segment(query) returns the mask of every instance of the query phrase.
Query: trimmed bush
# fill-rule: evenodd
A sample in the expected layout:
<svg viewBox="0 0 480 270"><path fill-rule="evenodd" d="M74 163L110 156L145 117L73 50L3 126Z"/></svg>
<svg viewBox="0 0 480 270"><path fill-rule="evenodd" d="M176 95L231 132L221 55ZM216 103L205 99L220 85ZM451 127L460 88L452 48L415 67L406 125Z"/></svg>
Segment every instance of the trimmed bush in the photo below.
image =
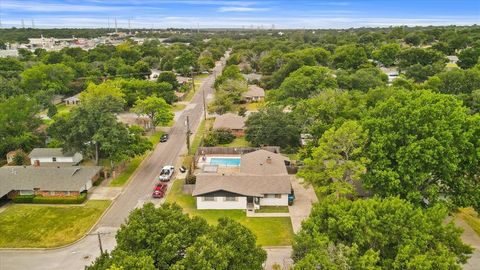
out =
<svg viewBox="0 0 480 270"><path fill-rule="evenodd" d="M196 184L196 176L192 174L191 174L187 176L185 180L185 183L190 185L192 184Z"/></svg>
<svg viewBox="0 0 480 270"><path fill-rule="evenodd" d="M13 202L18 203L32 203L35 196L36 195L16 195L12 200Z"/></svg>
<svg viewBox="0 0 480 270"><path fill-rule="evenodd" d="M86 199L87 197L87 193L82 193L78 196L73 197L66 197L68 196L62 197L51 197L35 196L33 199L33 203L44 204L79 204L83 203Z"/></svg>

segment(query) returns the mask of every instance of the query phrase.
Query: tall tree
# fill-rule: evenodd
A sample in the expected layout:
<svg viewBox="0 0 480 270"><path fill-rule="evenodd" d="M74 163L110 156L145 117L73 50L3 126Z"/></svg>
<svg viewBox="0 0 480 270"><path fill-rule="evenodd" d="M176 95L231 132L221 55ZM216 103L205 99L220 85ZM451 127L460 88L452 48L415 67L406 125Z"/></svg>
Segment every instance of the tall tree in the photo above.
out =
<svg viewBox="0 0 480 270"><path fill-rule="evenodd" d="M318 147L314 148L312 152L312 157L305 160L305 166L300 170L299 175L312 184L321 192L327 194L332 194L338 197L348 195L355 195L357 186L361 185L360 180L361 175L365 173L366 167L368 160L362 156L364 147L367 139L366 133L357 121L346 121L338 128L332 128L326 131L320 139Z"/></svg>
<svg viewBox="0 0 480 270"><path fill-rule="evenodd" d="M362 120L363 127L368 130L369 138L365 153L371 161L364 178L365 184L381 196L398 196L419 204L426 204L430 205L444 198L460 206L473 206L480 209L478 189L480 185L476 177L478 171L479 159L477 150L478 142L474 134L479 131L477 125L478 118L470 116L467 109L461 105L461 101L450 95L438 94L427 91L416 91L412 92L400 90L394 92L393 96L377 103Z"/></svg>
<svg viewBox="0 0 480 270"><path fill-rule="evenodd" d="M337 47L332 57L333 63L336 68L349 69L356 69L367 62L367 54L363 48L352 44L348 44L350 45L345 45Z"/></svg>
<svg viewBox="0 0 480 270"><path fill-rule="evenodd" d="M296 263L295 269L339 269L343 270L354 269L461 269L461 264L465 263L472 252L472 248L462 243L460 238L461 229L456 228L452 222L445 224L444 221L448 213L446 209L438 206L427 210L423 210L406 201L396 198L376 199L350 201L345 199L335 200L323 200L313 207L310 217L302 223L302 227L300 231L295 237L293 248L293 258Z"/></svg>
<svg viewBox="0 0 480 270"><path fill-rule="evenodd" d="M279 89L280 93L279 98L284 99L290 98L297 99L304 99L309 97L325 89L330 88L336 88L337 86L336 80L333 76L332 72L326 67L322 67L304 66L293 72L283 81Z"/></svg>
<svg viewBox="0 0 480 270"><path fill-rule="evenodd" d="M148 116L152 123L152 129L159 125L165 125L173 119L173 115L171 106L162 98L154 96L150 96L142 100L137 100L137 101L133 109L136 113L140 114L144 114Z"/></svg>

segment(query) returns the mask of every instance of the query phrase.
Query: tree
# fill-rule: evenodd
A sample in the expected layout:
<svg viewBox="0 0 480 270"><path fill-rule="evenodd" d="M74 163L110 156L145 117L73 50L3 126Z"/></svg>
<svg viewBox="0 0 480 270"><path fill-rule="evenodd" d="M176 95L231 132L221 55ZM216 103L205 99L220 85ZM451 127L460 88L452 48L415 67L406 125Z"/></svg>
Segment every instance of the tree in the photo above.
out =
<svg viewBox="0 0 480 270"><path fill-rule="evenodd" d="M304 66L293 72L283 81L279 89L281 99L293 98L296 99L305 99L318 92L327 88L336 88L337 86L336 80L333 75L329 69L324 67L320 67Z"/></svg>
<svg viewBox="0 0 480 270"><path fill-rule="evenodd" d="M13 77L17 78L20 72L22 72L24 69L23 63L16 59L11 57L8 57L4 58L0 58L0 76L4 77L5 78L13 78Z"/></svg>
<svg viewBox="0 0 480 270"><path fill-rule="evenodd" d="M356 69L363 64L367 63L367 56L365 50L361 47L351 44L349 45L345 45L337 47L332 57L333 64L336 68L349 69Z"/></svg>
<svg viewBox="0 0 480 270"><path fill-rule="evenodd" d="M396 90L391 97L378 102L362 120L363 127L368 130L369 138L365 151L365 156L372 161L367 167L367 172L363 178L365 185L381 196L399 196L420 205L431 205L445 199L459 206L473 206L479 208L478 191L480 184L476 179L478 164L478 142L475 138L478 129L477 125L478 117L473 117L468 114L468 109L462 106L460 101L453 96L433 93L429 91L418 91L410 92L402 90Z"/></svg>
<svg viewBox="0 0 480 270"><path fill-rule="evenodd" d="M459 58L458 64L461 68L466 69L471 68L476 65L479 61L480 55L480 48L469 48L462 50L458 55L458 60Z"/></svg>
<svg viewBox="0 0 480 270"><path fill-rule="evenodd" d="M26 96L21 95L8 98L0 102L0 155L4 157L7 152L20 148L27 151L41 144L41 136L34 131L40 126L41 121L37 116L40 108L35 100Z"/></svg>
<svg viewBox="0 0 480 270"><path fill-rule="evenodd" d="M166 82L172 85L173 89L178 89L179 85L175 73L174 73L170 71L164 71L159 74L157 80L158 83Z"/></svg>
<svg viewBox="0 0 480 270"><path fill-rule="evenodd" d="M164 99L159 97L154 96L150 96L142 100L137 100L133 109L137 114L143 114L147 115L150 119L152 123L152 129L159 125L165 125L169 123L173 118L172 107L166 103Z"/></svg>
<svg viewBox="0 0 480 270"><path fill-rule="evenodd" d="M198 62L201 70L207 71L215 67L215 63L214 59L210 56L203 56L198 59Z"/></svg>
<svg viewBox="0 0 480 270"><path fill-rule="evenodd" d="M338 83L342 88L360 90L366 92L370 89L382 86L384 86L388 80L388 76L379 69L374 67L372 68L365 68L356 70L353 74L347 74L344 72L337 72L337 79Z"/></svg>
<svg viewBox="0 0 480 270"><path fill-rule="evenodd" d="M227 129L216 129L207 134L207 135L204 142L205 146L215 146L219 144L228 144L234 141L235 137L231 130Z"/></svg>
<svg viewBox="0 0 480 270"><path fill-rule="evenodd" d="M246 140L253 144L254 146L269 145L279 146L283 148L286 147L293 147L298 146L300 137L300 131L291 114L283 112L281 108L277 107L268 107L250 115L245 124L246 128Z"/></svg>
<svg viewBox="0 0 480 270"><path fill-rule="evenodd" d="M256 237L246 228L241 225L237 222L230 219L220 218L217 226L208 234L204 237L198 238L194 245L188 248L184 259L178 262L172 269L187 269L202 270L209 269L214 270L230 269L234 270L251 269L263 269L263 263L266 259L266 253L261 247L256 245ZM242 257L237 255L242 253Z"/></svg>
<svg viewBox="0 0 480 270"><path fill-rule="evenodd" d="M82 103L88 104L92 103L94 104L100 102L102 103L102 109L109 112L117 113L122 111L125 104L124 94L115 81L106 81L98 85L91 83L87 86L86 90L80 93L80 99Z"/></svg>
<svg viewBox="0 0 480 270"><path fill-rule="evenodd" d="M408 44L413 45L411 46L416 46L420 45L423 41L423 36L421 33L415 32L413 32L408 34L404 37L404 41Z"/></svg>
<svg viewBox="0 0 480 270"><path fill-rule="evenodd" d="M134 76L139 79L144 79L149 78L149 77L151 74L151 70L149 64L144 61L139 61L135 63L133 67L136 75Z"/></svg>
<svg viewBox="0 0 480 270"><path fill-rule="evenodd" d="M298 174L319 189L322 193L333 194L337 197L348 195L355 195L355 188L359 183L361 175L365 173L366 167L368 160L362 157L363 149L367 139L366 133L358 122L354 121L346 121L338 128L332 128L326 131L319 140L318 147L314 148L312 152L312 157L305 160L305 166Z"/></svg>
<svg viewBox="0 0 480 270"><path fill-rule="evenodd" d="M193 52L187 50L179 56L173 60L173 68L179 73L183 75L187 75L190 74L190 70L191 68L195 68L197 65L197 59Z"/></svg>
<svg viewBox="0 0 480 270"><path fill-rule="evenodd" d="M68 67L63 64L53 64L51 65L39 64L23 71L20 75L22 79L21 82L22 87L29 92L32 92L40 90L52 90L56 93L60 94L69 92L67 86L74 78L74 73L72 69Z"/></svg>
<svg viewBox="0 0 480 270"><path fill-rule="evenodd" d="M388 44L383 44L379 49L374 51L373 54L374 59L380 62L387 67L394 65L394 64L396 60L397 56L401 50L400 45L396 43L390 43Z"/></svg>
<svg viewBox="0 0 480 270"><path fill-rule="evenodd" d="M292 256L296 264L295 269L424 269L460 269L462 264L467 261L468 255L472 253L472 248L464 244L460 238L461 229L456 228L452 222L443 224L448 212L445 208L438 206L427 210L423 210L406 201L396 198L376 199L350 201L345 199L335 200L323 200L314 206L309 218L303 222L301 230L295 237Z"/></svg>
<svg viewBox="0 0 480 270"><path fill-rule="evenodd" d="M266 253L261 247L256 245L256 237L249 230L233 220L221 218L216 226L209 226L203 218L197 217L190 218L178 205L166 203L157 208L152 203L148 203L141 208L133 210L128 218L126 223L122 225L116 236L117 245L111 254L106 253L97 258L93 264L86 269L93 270L104 270L109 269L113 266L123 269L163 269L182 270L187 269L202 270L209 269L222 270L263 269L262 265L266 259Z"/></svg>

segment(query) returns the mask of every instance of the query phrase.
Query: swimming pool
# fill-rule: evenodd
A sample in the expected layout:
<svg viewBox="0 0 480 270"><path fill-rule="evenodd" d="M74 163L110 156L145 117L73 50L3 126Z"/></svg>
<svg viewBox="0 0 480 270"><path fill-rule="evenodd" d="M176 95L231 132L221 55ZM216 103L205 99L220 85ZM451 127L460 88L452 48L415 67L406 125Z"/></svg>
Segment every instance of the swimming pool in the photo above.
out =
<svg viewBox="0 0 480 270"><path fill-rule="evenodd" d="M223 158L217 157L219 158L213 157L211 158L210 159L210 163L211 165L230 166L240 166L241 157L235 158Z"/></svg>

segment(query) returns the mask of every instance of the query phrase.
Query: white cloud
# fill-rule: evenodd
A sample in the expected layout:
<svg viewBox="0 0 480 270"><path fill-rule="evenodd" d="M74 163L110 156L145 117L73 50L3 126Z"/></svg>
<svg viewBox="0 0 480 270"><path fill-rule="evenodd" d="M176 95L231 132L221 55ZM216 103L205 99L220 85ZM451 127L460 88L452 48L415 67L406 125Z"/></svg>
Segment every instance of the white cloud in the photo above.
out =
<svg viewBox="0 0 480 270"><path fill-rule="evenodd" d="M232 6L224 6L226 7L221 7L217 10L220 12L254 12L263 11L267 11L270 9L266 8L258 8L250 7Z"/></svg>

